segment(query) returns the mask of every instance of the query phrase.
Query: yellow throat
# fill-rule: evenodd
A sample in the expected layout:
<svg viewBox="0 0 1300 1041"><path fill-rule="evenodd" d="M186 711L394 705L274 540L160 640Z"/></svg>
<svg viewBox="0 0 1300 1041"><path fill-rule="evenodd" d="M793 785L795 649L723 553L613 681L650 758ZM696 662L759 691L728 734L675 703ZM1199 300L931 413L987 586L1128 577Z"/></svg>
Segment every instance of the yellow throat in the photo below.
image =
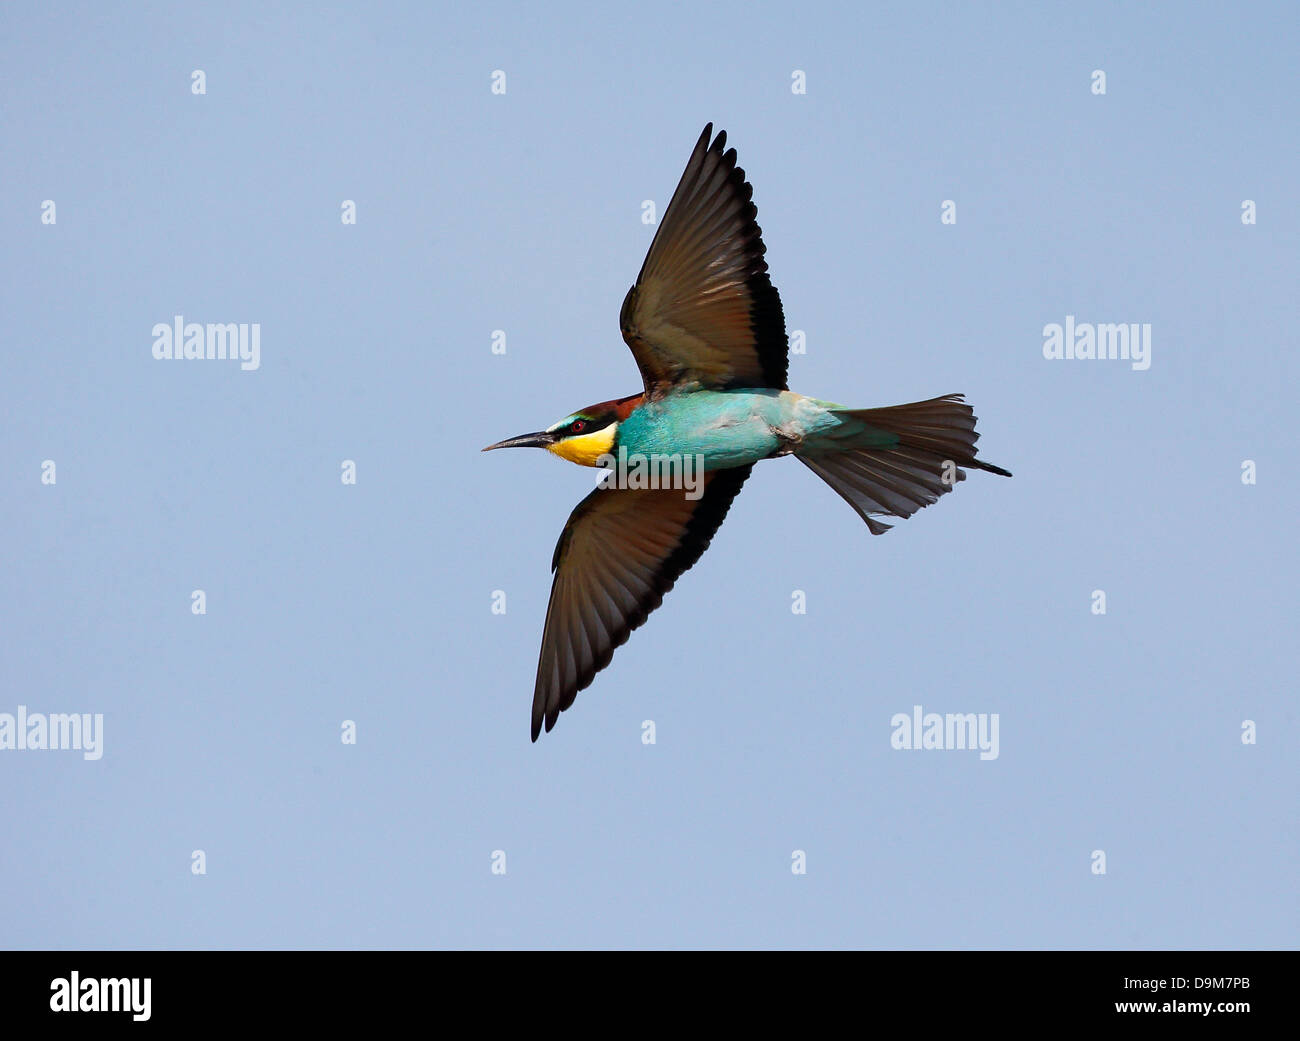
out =
<svg viewBox="0 0 1300 1041"><path fill-rule="evenodd" d="M582 466L595 466L597 458L610 452L615 442L618 424L612 423L589 434L570 436L556 443L547 445L547 450L562 458Z"/></svg>

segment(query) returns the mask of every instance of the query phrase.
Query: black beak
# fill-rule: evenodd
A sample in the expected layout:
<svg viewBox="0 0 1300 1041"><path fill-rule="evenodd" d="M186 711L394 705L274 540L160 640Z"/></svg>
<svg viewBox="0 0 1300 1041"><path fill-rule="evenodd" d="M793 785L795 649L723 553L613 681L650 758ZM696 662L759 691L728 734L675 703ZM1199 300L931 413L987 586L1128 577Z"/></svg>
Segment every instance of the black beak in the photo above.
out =
<svg viewBox="0 0 1300 1041"><path fill-rule="evenodd" d="M496 449L518 447L545 447L557 441L557 436L552 433L543 431L516 436L485 447L482 451L488 451Z"/></svg>

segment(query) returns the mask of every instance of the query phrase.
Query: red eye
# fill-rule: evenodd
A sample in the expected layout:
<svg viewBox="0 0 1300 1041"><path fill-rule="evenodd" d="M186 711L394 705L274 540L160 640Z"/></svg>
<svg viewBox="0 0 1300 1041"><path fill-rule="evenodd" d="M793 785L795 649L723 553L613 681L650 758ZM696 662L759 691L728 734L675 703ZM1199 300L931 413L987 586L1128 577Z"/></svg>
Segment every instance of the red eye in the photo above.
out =
<svg viewBox="0 0 1300 1041"><path fill-rule="evenodd" d="M585 421L580 419L574 421L571 425L571 430L576 433L581 432L585 427Z"/></svg>

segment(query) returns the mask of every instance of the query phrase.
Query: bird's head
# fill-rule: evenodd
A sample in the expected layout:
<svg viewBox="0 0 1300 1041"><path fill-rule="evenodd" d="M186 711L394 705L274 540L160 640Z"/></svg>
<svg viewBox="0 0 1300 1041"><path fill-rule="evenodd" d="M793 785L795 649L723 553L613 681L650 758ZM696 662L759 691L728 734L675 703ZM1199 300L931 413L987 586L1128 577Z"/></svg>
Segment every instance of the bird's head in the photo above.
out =
<svg viewBox="0 0 1300 1041"><path fill-rule="evenodd" d="M579 465L596 467L598 458L616 451L618 424L632 411L629 402L639 401L641 394L630 398L608 401L572 413L543 431L513 437L486 447L483 451L513 447L540 447Z"/></svg>

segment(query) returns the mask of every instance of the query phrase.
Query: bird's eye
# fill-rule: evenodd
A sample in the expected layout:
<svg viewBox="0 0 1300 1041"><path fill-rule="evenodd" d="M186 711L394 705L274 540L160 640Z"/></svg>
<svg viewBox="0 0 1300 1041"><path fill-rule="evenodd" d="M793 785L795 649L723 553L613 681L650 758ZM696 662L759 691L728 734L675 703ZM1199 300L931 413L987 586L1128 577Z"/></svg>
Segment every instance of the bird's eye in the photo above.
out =
<svg viewBox="0 0 1300 1041"><path fill-rule="evenodd" d="M586 424L584 420L578 419L571 424L571 430L575 433L579 433L585 428Z"/></svg>

